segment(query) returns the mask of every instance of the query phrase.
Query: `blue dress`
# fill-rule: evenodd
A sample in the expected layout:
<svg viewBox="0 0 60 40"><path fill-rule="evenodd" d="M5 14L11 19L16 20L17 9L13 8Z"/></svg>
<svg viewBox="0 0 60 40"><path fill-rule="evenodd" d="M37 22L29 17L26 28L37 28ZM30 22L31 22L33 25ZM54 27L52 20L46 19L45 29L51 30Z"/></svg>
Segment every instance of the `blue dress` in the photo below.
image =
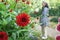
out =
<svg viewBox="0 0 60 40"><path fill-rule="evenodd" d="M43 25L48 26L49 22L48 24L49 21L48 19L48 15L49 9L46 7L45 7L42 12L40 19L40 25L43 26Z"/></svg>

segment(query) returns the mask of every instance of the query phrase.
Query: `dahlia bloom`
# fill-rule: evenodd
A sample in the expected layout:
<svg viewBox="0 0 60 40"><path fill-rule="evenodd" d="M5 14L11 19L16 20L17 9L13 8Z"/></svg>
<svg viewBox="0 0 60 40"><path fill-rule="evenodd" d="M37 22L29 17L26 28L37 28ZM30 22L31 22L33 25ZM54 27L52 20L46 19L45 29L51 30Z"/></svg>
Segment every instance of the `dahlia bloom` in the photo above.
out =
<svg viewBox="0 0 60 40"><path fill-rule="evenodd" d="M60 36L56 36L56 40L60 40Z"/></svg>
<svg viewBox="0 0 60 40"><path fill-rule="evenodd" d="M25 2L27 0L22 0L22 2Z"/></svg>
<svg viewBox="0 0 60 40"><path fill-rule="evenodd" d="M56 29L58 29L56 30L60 32L60 24L58 24Z"/></svg>
<svg viewBox="0 0 60 40"><path fill-rule="evenodd" d="M30 4L29 0L28 2L27 0L26 4Z"/></svg>
<svg viewBox="0 0 60 40"><path fill-rule="evenodd" d="M4 32L0 32L0 40L8 40L8 37L6 33Z"/></svg>
<svg viewBox="0 0 60 40"><path fill-rule="evenodd" d="M16 23L17 25L22 27L26 26L29 22L29 18L30 18L28 14L24 13L21 13L17 15L16 18Z"/></svg>

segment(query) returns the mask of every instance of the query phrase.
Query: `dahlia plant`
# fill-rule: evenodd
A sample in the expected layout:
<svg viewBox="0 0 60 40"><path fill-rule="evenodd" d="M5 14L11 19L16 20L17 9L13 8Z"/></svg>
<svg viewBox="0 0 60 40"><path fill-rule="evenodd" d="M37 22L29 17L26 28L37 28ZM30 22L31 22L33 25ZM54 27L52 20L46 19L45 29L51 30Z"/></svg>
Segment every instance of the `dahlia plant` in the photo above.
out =
<svg viewBox="0 0 60 40"><path fill-rule="evenodd" d="M32 8L34 7L30 6L31 5L31 1L27 0L1 0L0 3L0 40L30 40L29 36L28 36L30 32L28 31L30 30L32 26L32 21L31 23L32 19L31 18L33 17L29 16L31 15L29 14L33 12Z"/></svg>

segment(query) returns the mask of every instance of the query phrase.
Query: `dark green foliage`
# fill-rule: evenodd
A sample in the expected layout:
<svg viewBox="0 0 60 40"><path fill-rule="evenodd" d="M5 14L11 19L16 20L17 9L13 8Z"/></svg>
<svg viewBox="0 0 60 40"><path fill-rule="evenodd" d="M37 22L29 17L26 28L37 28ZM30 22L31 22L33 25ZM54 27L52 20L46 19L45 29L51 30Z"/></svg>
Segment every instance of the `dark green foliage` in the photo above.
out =
<svg viewBox="0 0 60 40"><path fill-rule="evenodd" d="M57 3L55 8L50 7L52 8L48 10L50 11L49 12L50 16L60 16L60 4L59 6L60 3Z"/></svg>
<svg viewBox="0 0 60 40"><path fill-rule="evenodd" d="M58 18L56 17L54 17L49 21L54 22L58 22Z"/></svg>

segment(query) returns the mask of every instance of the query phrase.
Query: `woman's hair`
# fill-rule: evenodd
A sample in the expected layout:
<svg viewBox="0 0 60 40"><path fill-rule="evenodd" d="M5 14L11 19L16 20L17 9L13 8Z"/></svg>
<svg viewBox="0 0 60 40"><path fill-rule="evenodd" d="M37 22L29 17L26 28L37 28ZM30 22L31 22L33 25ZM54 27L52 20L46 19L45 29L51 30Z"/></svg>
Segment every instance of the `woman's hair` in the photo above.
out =
<svg viewBox="0 0 60 40"><path fill-rule="evenodd" d="M49 8L47 2L45 6L45 7Z"/></svg>
<svg viewBox="0 0 60 40"><path fill-rule="evenodd" d="M44 1L43 2L43 3L47 4L43 7L42 6L42 10L43 12L44 8L45 7L49 8L47 3Z"/></svg>
<svg viewBox="0 0 60 40"><path fill-rule="evenodd" d="M42 2L46 4L47 5L43 6L49 8L47 3L44 1Z"/></svg>

